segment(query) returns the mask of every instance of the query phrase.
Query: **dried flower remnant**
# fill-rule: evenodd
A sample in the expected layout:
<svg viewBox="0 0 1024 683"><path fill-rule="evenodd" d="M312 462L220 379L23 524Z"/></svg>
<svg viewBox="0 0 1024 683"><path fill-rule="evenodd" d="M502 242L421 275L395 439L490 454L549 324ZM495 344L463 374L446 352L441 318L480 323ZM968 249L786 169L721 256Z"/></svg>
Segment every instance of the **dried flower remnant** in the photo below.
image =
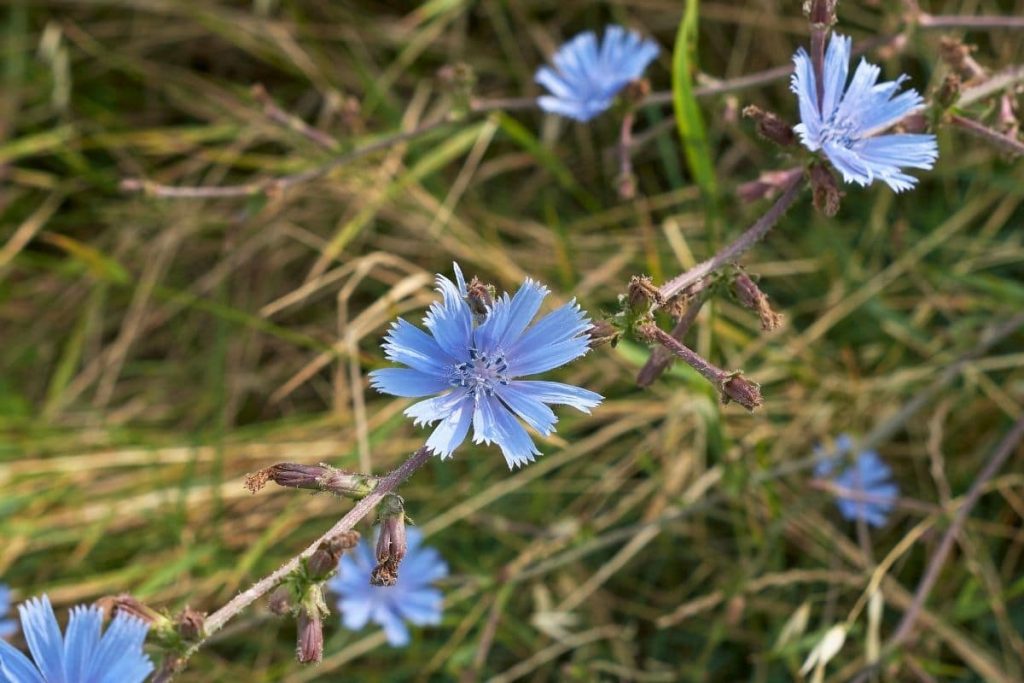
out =
<svg viewBox="0 0 1024 683"><path fill-rule="evenodd" d="M802 122L793 128L810 151L823 151L845 181L866 186L879 179L898 192L913 188L918 179L903 172L904 167L931 169L938 155L936 137L929 134L881 134L906 116L919 110L923 103L921 96L913 89L897 94L897 90L906 77L902 76L894 81L878 83L880 68L862 59L848 85L847 80L851 48L851 38L836 34L830 40L824 60L822 84L817 83L810 56L801 47L793 58L796 68L790 87L797 95ZM819 100L818 85L822 93Z"/></svg>
<svg viewBox="0 0 1024 683"><path fill-rule="evenodd" d="M391 586L372 585L369 580L375 564L374 551L365 539L350 553L345 554L340 561L338 574L327 583L328 588L339 595L337 604L345 629L360 630L370 621L384 628L389 643L396 647L406 646L411 638L406 622L416 625L438 625L441 620L443 596L432 584L448 575L448 568L436 549L422 546L422 533L414 528L407 531L407 551L402 563L402 579Z"/></svg>
<svg viewBox="0 0 1024 683"><path fill-rule="evenodd" d="M32 659L0 639L0 683L63 683L67 681L97 683L142 683L154 669L153 664L142 648L148 628L144 622L126 614L117 615L102 634L103 611L99 607L82 605L72 608L68 624L63 636L48 597L30 599L19 608L22 626Z"/></svg>
<svg viewBox="0 0 1024 683"><path fill-rule="evenodd" d="M540 452L517 416L544 436L553 432L557 419L548 404L564 404L588 413L603 397L591 391L559 382L523 380L517 378L549 371L588 353L590 321L574 300L529 326L549 291L529 278L512 298L507 293L495 298L484 320L478 323L467 300L468 290L460 268L454 264L456 283L438 274L437 283L444 300L432 305L424 321L430 335L400 318L393 325L382 346L388 359L409 367L378 369L369 374L371 385L382 393L406 397L438 395L411 405L405 412L418 425L440 422L426 442L426 447L442 458L448 458L465 439L472 424L475 443L498 444L510 469L531 462Z"/></svg>
<svg viewBox="0 0 1024 683"><path fill-rule="evenodd" d="M615 97L631 82L640 78L649 64L659 54L659 47L654 41L642 38L639 34L616 24L605 28L603 40L599 41L595 33L589 31L578 35L563 45L552 58L554 68L543 66L536 72L535 80L552 94L538 97L538 105L545 111L583 122L588 121L610 108Z"/></svg>
<svg viewBox="0 0 1024 683"><path fill-rule="evenodd" d="M835 439L834 446L830 452L820 447L815 451L820 459L815 469L815 476L824 479L829 479L836 489L836 502L842 516L849 521L862 520L877 528L885 524L898 496L898 487L892 480L892 471L873 450L858 452L849 466L838 470L843 458L853 451L852 439L844 434Z"/></svg>

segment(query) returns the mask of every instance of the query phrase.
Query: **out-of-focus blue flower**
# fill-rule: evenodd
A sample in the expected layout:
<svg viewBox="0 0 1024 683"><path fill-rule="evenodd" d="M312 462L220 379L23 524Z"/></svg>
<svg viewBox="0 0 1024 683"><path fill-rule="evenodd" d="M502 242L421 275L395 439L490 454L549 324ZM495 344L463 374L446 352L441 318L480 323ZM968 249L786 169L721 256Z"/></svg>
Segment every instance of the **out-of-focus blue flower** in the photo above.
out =
<svg viewBox="0 0 1024 683"><path fill-rule="evenodd" d="M376 564L372 548L363 538L355 548L341 557L338 573L328 582L328 587L339 595L337 606L341 613L343 626L351 630L360 630L370 621L383 627L389 643L396 647L407 646L410 636L406 621L418 625L435 625L441 622L443 594L431 584L448 575L448 568L436 549L422 546L422 533L414 527L407 531L407 551L400 565L398 582L392 586L378 586L370 584L370 575Z"/></svg>
<svg viewBox="0 0 1024 683"><path fill-rule="evenodd" d="M849 37L836 34L830 39L823 66L823 95L820 103L812 61L806 51L800 47L793 59L796 66L790 87L797 95L802 122L793 128L810 151L822 150L846 181L866 186L877 179L886 183L896 192L911 189L918 180L902 171L904 167L931 169L938 154L935 135L924 134L879 134L922 106L922 97L912 88L896 95L899 85L908 77L902 75L895 81L877 83L881 69L862 59L846 88L852 41Z"/></svg>
<svg viewBox="0 0 1024 683"><path fill-rule="evenodd" d="M437 281L443 300L432 305L423 321L431 335L400 318L392 326L383 345L387 358L408 368L387 368L370 372L370 383L380 392L406 397L438 396L413 404L404 412L418 425L440 422L425 445L442 458L447 458L464 440L472 423L475 443L498 443L510 469L534 460L540 452L516 416L545 436L553 432L557 419L548 404L566 404L587 413L603 399L599 394L571 385L548 381L531 381L516 379L554 369L587 353L589 320L574 300L529 326L549 291L529 278L511 299L507 293L490 305L483 321L478 325L468 304L466 284L459 266L453 263L457 284L438 274Z"/></svg>
<svg viewBox="0 0 1024 683"><path fill-rule="evenodd" d="M11 592L9 588L6 584L0 584L0 639L5 638L16 632L17 628L16 622L12 619L5 618L9 611L11 606L11 602L10 598Z"/></svg>
<svg viewBox="0 0 1024 683"><path fill-rule="evenodd" d="M820 478L828 478L836 487L850 493L836 492L837 505L844 518L851 521L861 519L873 526L879 527L884 525L895 503L899 491L897 485L893 483L891 470L874 451L859 451L851 464L837 471L845 456L852 451L853 445L850 436L843 434L835 440L833 450L829 453L820 448L815 450L820 459L815 469L815 475Z"/></svg>
<svg viewBox="0 0 1024 683"><path fill-rule="evenodd" d="M630 82L640 77L648 65L659 54L659 47L655 42L617 25L606 26L603 40L600 44L595 34L589 31L578 35L562 46L553 57L554 69L546 66L536 71L535 80L552 94L538 97L538 104L543 110L583 122L588 121L609 108L615 96Z"/></svg>
<svg viewBox="0 0 1024 683"><path fill-rule="evenodd" d="M22 629L33 660L0 639L0 683L141 683L153 670L153 664L142 648L148 628L144 622L124 614L116 615L105 632L101 634L103 615L98 607L80 605L72 609L66 632L63 636L48 597L44 596L30 600L19 607Z"/></svg>

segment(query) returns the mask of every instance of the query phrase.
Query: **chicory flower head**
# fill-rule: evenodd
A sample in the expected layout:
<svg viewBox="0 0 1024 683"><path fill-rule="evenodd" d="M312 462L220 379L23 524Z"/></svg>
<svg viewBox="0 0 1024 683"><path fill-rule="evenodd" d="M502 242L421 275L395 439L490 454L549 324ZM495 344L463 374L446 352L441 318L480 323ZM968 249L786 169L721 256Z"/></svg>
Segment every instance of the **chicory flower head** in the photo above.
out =
<svg viewBox="0 0 1024 683"><path fill-rule="evenodd" d="M898 487L892 480L892 471L875 451L864 451L857 453L851 464L841 470L837 470L844 457L854 449L851 438L844 434L835 439L833 452L829 453L820 448L816 451L820 459L815 469L815 475L820 478L829 478L835 486L850 493L836 492L837 505L843 517L851 521L862 520L873 526L880 527L885 524L898 496Z"/></svg>
<svg viewBox="0 0 1024 683"><path fill-rule="evenodd" d="M418 425L440 422L425 445L442 458L448 458L464 440L472 423L475 443L498 444L510 468L531 462L540 452L516 416L545 436L553 432L557 418L547 404L565 404L587 413L603 399L599 394L571 385L548 381L529 381L518 378L551 370L584 355L589 349L587 331L591 323L574 300L530 325L549 290L529 278L512 298L506 293L488 306L484 320L478 323L468 303L466 282L458 265L454 264L456 283L438 274L437 282L443 301L432 304L424 320L430 335L400 318L392 326L383 345L387 358L408 368L387 368L370 372L370 383L380 392L406 397L438 396L412 404L405 412Z"/></svg>
<svg viewBox="0 0 1024 683"><path fill-rule="evenodd" d="M0 639L5 638L16 632L17 628L15 620L5 618L9 611L11 606L11 599L10 601L11 592L9 588L6 584L0 584Z"/></svg>
<svg viewBox="0 0 1024 683"><path fill-rule="evenodd" d="M610 108L615 96L630 82L640 77L651 61L658 55L659 47L655 42L617 25L609 25L605 30L601 44L591 30L578 35L562 46L553 57L554 69L542 66L535 75L535 80L552 94L538 97L538 104L545 112L558 114L584 123Z"/></svg>
<svg viewBox="0 0 1024 683"><path fill-rule="evenodd" d="M436 549L422 546L422 533L413 527L407 531L407 550L400 566L400 573L397 583L391 586L379 586L370 584L371 573L375 566L374 552L369 543L364 539L351 551L341 557L338 573L328 581L327 587L339 595L337 604L345 628L358 631L371 621L384 628L389 644L398 648L408 644L410 636L406 621L418 625L440 624L443 604L443 594L430 584L448 575L448 567Z"/></svg>
<svg viewBox="0 0 1024 683"><path fill-rule="evenodd" d="M30 600L19 607L22 627L33 661L4 641L0 639L0 683L141 683L153 670L153 664L142 649L149 625L127 614L118 614L101 635L103 614L99 607L82 605L72 608L66 631L63 637L48 597L44 596Z"/></svg>
<svg viewBox="0 0 1024 683"><path fill-rule="evenodd" d="M880 68L862 59L847 88L847 80L851 48L851 38L836 34L831 38L824 59L822 97L819 103L816 78L811 59L802 47L793 57L796 67L791 82L791 88L798 98L801 121L794 129L810 151L822 150L846 181L866 186L877 179L884 182L897 192L913 188L918 179L903 172L904 167L931 169L938 155L936 137L929 134L880 134L922 106L922 97L912 88L896 95L905 75L894 81L878 83Z"/></svg>

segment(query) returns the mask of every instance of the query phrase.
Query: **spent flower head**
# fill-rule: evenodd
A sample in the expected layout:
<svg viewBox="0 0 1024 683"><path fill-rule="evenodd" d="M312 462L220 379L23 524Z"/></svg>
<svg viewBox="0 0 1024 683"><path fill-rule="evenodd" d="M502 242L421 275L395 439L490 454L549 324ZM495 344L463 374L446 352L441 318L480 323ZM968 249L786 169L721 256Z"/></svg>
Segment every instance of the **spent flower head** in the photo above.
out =
<svg viewBox="0 0 1024 683"><path fill-rule="evenodd" d="M844 458L853 451L852 439L844 433L837 438L831 451L820 448L815 450L820 459L815 469L815 475L820 478L828 478L838 490L835 495L838 508L844 518L851 521L862 520L873 526L880 527L885 524L898 496L898 487L892 480L892 472L875 451L862 451L857 453L852 462L845 467L839 468Z"/></svg>
<svg viewBox="0 0 1024 683"><path fill-rule="evenodd" d="M822 150L846 181L866 186L879 179L898 192L913 188L918 179L903 172L904 167L931 169L938 155L936 137L929 134L881 134L906 116L920 109L924 101L913 88L896 94L906 75L894 81L878 83L880 68L862 59L847 87L852 40L836 33L830 41L824 58L822 96L819 102L816 78L811 58L802 47L793 57L796 67L790 87L797 95L802 122L793 128L810 151Z"/></svg>
<svg viewBox="0 0 1024 683"><path fill-rule="evenodd" d="M548 404L565 404L587 413L603 399L592 391L559 382L524 380L518 378L551 370L584 355L589 349L589 320L574 300L531 324L549 290L529 278L512 298L506 293L494 299L481 321L476 320L467 299L467 286L458 264L454 264L456 283L438 274L437 281L443 300L432 305L424 321L430 335L400 318L392 326L383 345L387 358L409 367L380 369L370 373L371 386L384 393L406 397L436 396L413 404L404 412L418 425L440 423L425 443L435 454L447 459L465 439L472 424L475 443L498 444L510 468L531 462L540 452L517 416L544 436L553 432L557 419Z"/></svg>
<svg viewBox="0 0 1024 683"><path fill-rule="evenodd" d="M71 609L69 622L63 636L47 595L30 600L19 607L22 629L33 660L0 639L0 683L141 683L153 670L153 663L142 650L148 627L143 621L123 613L114 617L104 634L102 630L103 612L99 607L81 605Z"/></svg>
<svg viewBox="0 0 1024 683"><path fill-rule="evenodd" d="M552 94L538 97L538 104L544 111L557 114L583 122L588 121L608 109L618 93L632 81L641 77L647 66L659 54L659 47L654 41L642 38L639 34L616 24L606 27L602 42L592 31L581 33L563 45L553 56L554 69L545 66L536 71L535 80Z"/></svg>
<svg viewBox="0 0 1024 683"><path fill-rule="evenodd" d="M418 529L412 528L407 531L407 550L401 564L401 575L396 584L388 586L370 584L371 574L376 564L373 548L364 538L353 551L342 556L337 575L327 583L328 588L339 595L337 603L344 627L351 630L360 630L370 621L384 628L389 643L396 647L406 646L411 638L406 622L418 625L439 624L441 620L443 595L432 583L448 575L448 568L436 549L422 546L422 534Z"/></svg>
<svg viewBox="0 0 1024 683"><path fill-rule="evenodd" d="M0 639L5 638L13 634L17 631L17 623L12 619L6 618L11 606L11 592L9 587L5 584L0 584Z"/></svg>

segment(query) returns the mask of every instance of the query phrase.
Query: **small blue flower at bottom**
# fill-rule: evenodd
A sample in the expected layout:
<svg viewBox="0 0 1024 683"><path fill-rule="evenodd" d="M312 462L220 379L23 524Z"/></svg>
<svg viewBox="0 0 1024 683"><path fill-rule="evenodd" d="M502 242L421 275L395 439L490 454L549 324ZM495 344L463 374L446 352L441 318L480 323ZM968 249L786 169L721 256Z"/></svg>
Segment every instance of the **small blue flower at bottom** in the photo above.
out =
<svg viewBox="0 0 1024 683"><path fill-rule="evenodd" d="M142 650L148 627L144 622L124 614L117 614L101 636L103 613L98 607L82 605L72 608L66 631L63 637L48 597L30 599L19 607L22 629L33 660L0 639L0 683L141 683L153 670L153 663Z"/></svg>
<svg viewBox="0 0 1024 683"><path fill-rule="evenodd" d="M454 264L456 284L439 274L436 281L443 300L432 305L424 321L430 335L402 319L397 319L382 344L387 358L408 368L387 368L370 372L370 384L380 392L405 397L439 396L415 403L404 411L418 425L441 422L425 443L439 457L448 458L465 439L472 423L475 443L497 443L511 469L534 460L539 451L517 416L544 436L553 432L557 419L548 404L566 404L586 413L601 402L603 396L579 387L551 381L526 381L518 378L551 370L586 354L589 349L588 329L591 323L574 300L540 319L533 327L529 327L549 290L528 278L513 298L506 294L496 299L478 325L466 299L468 292L461 270Z"/></svg>
<svg viewBox="0 0 1024 683"><path fill-rule="evenodd" d="M12 619L6 618L11 606L11 599L10 601L11 592L9 588L6 584L0 584L0 639L8 637L14 634L17 630L16 622Z"/></svg>
<svg viewBox="0 0 1024 683"><path fill-rule="evenodd" d="M811 59L802 47L794 56L795 69L790 88L797 94L801 123L793 128L810 151L822 150L846 181L866 186L877 179L887 183L896 193L910 189L918 182L916 178L902 172L902 167L930 169L939 155L935 136L927 134L880 134L908 115L920 109L924 100L913 88L896 94L906 75L894 81L877 83L881 69L862 59L846 88L851 48L851 38L837 34L831 38L824 58L822 96L819 103L817 83Z"/></svg>
<svg viewBox="0 0 1024 683"><path fill-rule="evenodd" d="M341 557L338 574L328 581L327 587L339 595L337 604L345 628L358 631L371 621L383 627L389 644L397 648L408 644L410 637L405 621L417 625L435 625L441 622L443 599L441 591L433 587L432 583L447 576L448 568L436 549L422 546L422 533L414 528L407 530L407 551L400 565L398 581L394 586L375 586L370 583L371 573L376 564L373 549L364 539L350 552Z"/></svg>
<svg viewBox="0 0 1024 683"><path fill-rule="evenodd" d="M875 451L863 451L858 453L851 464L840 471L836 471L845 456L853 450L852 438L844 434L836 439L831 454L820 448L815 450L820 459L815 469L815 475L820 478L829 478L836 487L850 493L846 496L841 491L836 493L837 505L843 517L851 521L862 520L875 527L880 527L885 524L898 496L899 490L896 484L892 482L892 472Z"/></svg>
<svg viewBox="0 0 1024 683"><path fill-rule="evenodd" d="M576 36L561 47L553 57L554 69L544 66L536 72L535 81L552 93L538 98L538 104L544 111L561 115L584 123L608 109L616 96L628 83L640 77L648 65L659 54L659 47L655 42L617 25L610 25L605 30L603 41L599 44L596 35L589 31Z"/></svg>

